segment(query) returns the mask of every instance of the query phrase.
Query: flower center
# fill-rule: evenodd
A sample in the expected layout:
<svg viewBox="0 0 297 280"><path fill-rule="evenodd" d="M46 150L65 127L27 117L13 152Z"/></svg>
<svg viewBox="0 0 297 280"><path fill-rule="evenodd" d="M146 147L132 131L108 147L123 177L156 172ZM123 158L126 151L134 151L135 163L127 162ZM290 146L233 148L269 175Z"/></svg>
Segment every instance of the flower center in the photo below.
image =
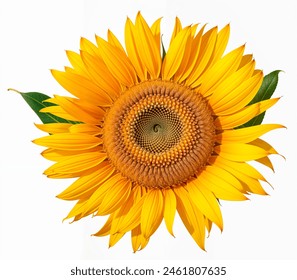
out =
<svg viewBox="0 0 297 280"><path fill-rule="evenodd" d="M144 112L138 115L134 124L134 128L132 132L132 136L135 142L141 147L149 152L154 153L159 153L164 152L168 150L179 142L182 132L182 124L178 116L174 111L167 108L161 105L156 105L150 107Z"/></svg>
<svg viewBox="0 0 297 280"><path fill-rule="evenodd" d="M122 93L110 109L105 119L103 135L105 148L109 158L114 166L122 175L143 186L155 188L164 188L177 186L187 182L205 166L213 150L214 140L214 126L211 112L206 102L200 94L191 89L172 82L156 80L157 81L149 81L136 85Z"/></svg>

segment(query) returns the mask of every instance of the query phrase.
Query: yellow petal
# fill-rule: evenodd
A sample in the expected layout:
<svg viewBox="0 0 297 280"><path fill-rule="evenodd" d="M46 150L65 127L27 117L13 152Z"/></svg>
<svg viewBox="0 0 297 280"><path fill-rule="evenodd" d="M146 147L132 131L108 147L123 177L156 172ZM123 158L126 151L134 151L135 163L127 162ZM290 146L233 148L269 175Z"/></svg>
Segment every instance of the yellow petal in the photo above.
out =
<svg viewBox="0 0 297 280"><path fill-rule="evenodd" d="M187 184L186 187L192 200L200 211L203 214L209 219L213 222L219 227L222 232L223 229L223 221L222 216L219 205L218 204L217 198L214 196L212 192L200 185L198 181L197 180L193 180Z"/></svg>
<svg viewBox="0 0 297 280"><path fill-rule="evenodd" d="M175 80L180 83L183 81L185 80L185 82L187 85L189 81L184 79L187 79L193 70L198 64L197 59L198 61L200 47L201 45L202 37L205 26L205 24L200 30L197 35L189 40L190 44L190 47L187 46L186 48L190 50L189 53L189 57L187 65L183 71L183 73L182 74L180 70L180 76L176 75Z"/></svg>
<svg viewBox="0 0 297 280"><path fill-rule="evenodd" d="M87 124L75 124L70 126L69 131L71 133L85 133L91 135L101 135L102 133L102 128L99 127L95 125Z"/></svg>
<svg viewBox="0 0 297 280"><path fill-rule="evenodd" d="M64 123L49 123L47 124L35 124L36 127L43 131L51 134L64 133L68 132L70 127L72 126L72 124Z"/></svg>
<svg viewBox="0 0 297 280"><path fill-rule="evenodd" d="M152 24L151 29L153 35L158 48L159 50L160 48L161 41L160 34L160 27L161 19L163 18L160 18L158 19Z"/></svg>
<svg viewBox="0 0 297 280"><path fill-rule="evenodd" d="M56 174L71 174L75 175L75 173L76 173L88 170L98 165L104 160L105 160L107 155L104 153L93 152L91 153L85 153L67 157L65 157L65 159L60 161L53 165L44 172L44 174L48 176Z"/></svg>
<svg viewBox="0 0 297 280"><path fill-rule="evenodd" d="M92 148L97 146L102 143L102 140L97 137L92 136L87 134L77 133L78 134L72 133L58 133L60 134L56 134L43 137L37 139L32 141L36 144L43 146L57 149L72 150L84 150Z"/></svg>
<svg viewBox="0 0 297 280"><path fill-rule="evenodd" d="M106 94L102 93L102 92L98 86L88 79L80 75L72 73L58 71L56 70L52 70L52 74L54 77L64 88L75 96L84 99L92 104L96 103L94 104L101 106L111 106L112 102L111 98Z"/></svg>
<svg viewBox="0 0 297 280"><path fill-rule="evenodd" d="M97 170L97 166L93 166L95 167L88 168L75 172L66 172L62 173L49 171L49 169L47 169L44 173L48 178L59 179L76 178L90 174L96 171ZM47 174L48 173L50 174Z"/></svg>
<svg viewBox="0 0 297 280"><path fill-rule="evenodd" d="M198 183L202 187L206 188L213 192L216 197L220 199L237 201L246 200L248 199L236 188L218 176L208 171L210 167L208 167L198 175L197 179L196 179Z"/></svg>
<svg viewBox="0 0 297 280"><path fill-rule="evenodd" d="M247 176L243 175L242 176L243 183L245 186L245 190L246 188L247 192L256 194L261 195L267 195L267 193L263 188L259 181Z"/></svg>
<svg viewBox="0 0 297 280"><path fill-rule="evenodd" d="M137 37L137 43L140 47L138 48L140 57L147 69L152 78L153 79L157 79L159 76L161 68L161 63L162 63L161 59L160 48L156 42L153 34L151 30L146 22L140 13L138 13L136 19L136 23L135 25L138 36Z"/></svg>
<svg viewBox="0 0 297 280"><path fill-rule="evenodd" d="M122 226L121 225L126 215L130 210L131 206L132 207L134 200L134 196L133 192L132 192L126 202L115 212L113 220L111 225L110 234L110 239L109 243L110 247L113 246L124 236L125 232L121 233L118 233L118 228Z"/></svg>
<svg viewBox="0 0 297 280"><path fill-rule="evenodd" d="M266 133L274 129L281 128L286 128L282 125L276 124L262 124L260 125L259 125L243 128L232 130L226 130L221 133L217 135L217 141L221 143L231 143L229 142L236 143L247 143L252 141L256 139Z"/></svg>
<svg viewBox="0 0 297 280"><path fill-rule="evenodd" d="M228 24L222 29L218 32L217 37L217 38L213 54L211 61L211 64L208 66L210 67L220 59L221 59L222 56L225 50L229 39L230 31L230 25Z"/></svg>
<svg viewBox="0 0 297 280"><path fill-rule="evenodd" d="M66 51L67 56L69 60L75 71L75 73L86 77L87 78L89 78L88 72L87 72L83 62L80 55L79 54L72 51Z"/></svg>
<svg viewBox="0 0 297 280"><path fill-rule="evenodd" d="M131 190L131 181L128 179L124 180L116 184L105 194L104 198L103 198L98 210L97 215L105 215L110 214L124 204L125 204L130 194Z"/></svg>
<svg viewBox="0 0 297 280"><path fill-rule="evenodd" d="M81 216L82 218L81 214L83 210L85 203L86 205L87 200L79 200L71 210L68 214L63 220L63 221L67 219L69 219L75 217L76 217L75 221L80 219Z"/></svg>
<svg viewBox="0 0 297 280"><path fill-rule="evenodd" d="M112 31L108 30L108 42L112 45L116 47L124 53L125 53L125 51L123 47L115 35L114 35Z"/></svg>
<svg viewBox="0 0 297 280"><path fill-rule="evenodd" d="M115 245L124 235L124 233L122 234L123 233L119 233L111 235L110 236L109 243L109 247L111 247Z"/></svg>
<svg viewBox="0 0 297 280"><path fill-rule="evenodd" d="M100 53L96 45L95 46L92 42L85 38L81 38L80 43L80 49L85 52L87 52L92 55L94 56L101 57Z"/></svg>
<svg viewBox="0 0 297 280"><path fill-rule="evenodd" d="M149 238L145 238L142 233L141 237L140 242L141 240L141 246L140 250L143 250L147 245L149 241Z"/></svg>
<svg viewBox="0 0 297 280"><path fill-rule="evenodd" d="M251 61L252 61L253 57L253 55L249 54L246 55L245 54L242 58L238 68L239 69L243 67Z"/></svg>
<svg viewBox="0 0 297 280"><path fill-rule="evenodd" d="M205 250L205 226L204 217L198 209L189 195L189 193L182 187L174 188L174 192L176 193L177 197L177 209L180 216L189 233L201 249Z"/></svg>
<svg viewBox="0 0 297 280"><path fill-rule="evenodd" d="M105 236L110 234L111 225L113 220L114 214L113 212L109 217L104 225L97 233L93 234L93 236L97 236L100 237Z"/></svg>
<svg viewBox="0 0 297 280"><path fill-rule="evenodd" d="M199 91L201 92L203 96L207 96L212 93L219 84L223 81L229 76L236 71L238 67L242 57L244 50L244 46L242 46L230 52L217 62L203 74L203 76L194 83L193 86L199 85L202 82L201 86Z"/></svg>
<svg viewBox="0 0 297 280"><path fill-rule="evenodd" d="M145 187L138 185L135 181L133 191L134 202L136 203L141 199L143 195L147 192Z"/></svg>
<svg viewBox="0 0 297 280"><path fill-rule="evenodd" d="M106 162L102 162L98 167L97 171L85 176L83 176L78 179L73 183L70 186L57 196L58 198L66 200L75 200L83 198L87 198L90 197L100 184L107 180L111 176L115 169L110 164Z"/></svg>
<svg viewBox="0 0 297 280"><path fill-rule="evenodd" d="M217 154L226 159L234 161L248 161L258 159L267 156L269 153L263 149L253 145L238 143L235 143L231 144L227 144L216 146L214 149Z"/></svg>
<svg viewBox="0 0 297 280"><path fill-rule="evenodd" d="M167 229L169 233L173 236L174 236L172 228L176 211L176 198L174 192L170 189L165 189L164 192L164 218Z"/></svg>
<svg viewBox="0 0 297 280"><path fill-rule="evenodd" d="M87 70L89 74L92 79L97 85L99 87L114 100L118 97L121 91L121 87L120 84L115 77L111 73L102 59L83 51L81 51L81 56Z"/></svg>
<svg viewBox="0 0 297 280"><path fill-rule="evenodd" d="M58 105L67 113L68 113L76 119L81 120L81 121L85 119L85 122L93 122L97 125L102 120L105 114L105 112L102 108L97 106L92 103L89 103L84 100L65 96L54 95L54 97L47 100L45 101L48 102L53 103Z"/></svg>
<svg viewBox="0 0 297 280"><path fill-rule="evenodd" d="M206 169L208 172L218 177L219 177L227 183L231 185L235 188L239 190L240 192L244 193L244 190L240 182L232 173L230 173L214 164L215 165L209 166L207 166Z"/></svg>
<svg viewBox="0 0 297 280"><path fill-rule="evenodd" d="M244 162L238 162L230 161L220 157L221 156L217 156L215 160L215 164L219 164L221 167L226 168L224 167L229 167L233 170L235 170L241 173L251 177L258 180L266 181L262 174L259 171L249 164ZM240 179L238 176L237 177Z"/></svg>
<svg viewBox="0 0 297 280"><path fill-rule="evenodd" d="M248 143L257 147L259 147L265 150L269 155L274 154L279 155L283 158L286 159L283 155L279 154L271 145L262 139L259 138L252 141Z"/></svg>
<svg viewBox="0 0 297 280"><path fill-rule="evenodd" d="M255 69L253 75L254 76L262 72L263 71L259 69Z"/></svg>
<svg viewBox="0 0 297 280"><path fill-rule="evenodd" d="M49 148L47 149L45 149L41 154L43 157L47 159L52 161L56 161L56 162L64 159L64 157L75 155L77 154L77 151L72 151L60 150Z"/></svg>
<svg viewBox="0 0 297 280"><path fill-rule="evenodd" d="M157 190L153 189L145 196L145 198L142 209L141 216L141 229L143 236L147 239L156 231L160 224L163 218L164 201L162 192L160 190L156 189Z"/></svg>
<svg viewBox="0 0 297 280"><path fill-rule="evenodd" d="M135 196L134 190L131 190L131 192L129 192L129 196L126 201L127 202L123 203L121 207L115 212L114 219L112 223L111 231L110 232L111 234L115 234L118 233L118 230L121 226L122 228L122 223L126 215L127 215L134 203L134 194Z"/></svg>
<svg viewBox="0 0 297 280"><path fill-rule="evenodd" d="M120 50L112 45L101 38L97 37L97 41L100 53L105 63L109 70L116 79L123 85L129 87L135 84L137 81L136 73L134 68L128 57Z"/></svg>
<svg viewBox="0 0 297 280"><path fill-rule="evenodd" d="M75 118L78 119L83 122L92 124L96 125L99 124L102 119L104 113L103 112L101 113L99 107L98 109L96 113L98 113L95 115L91 114L85 110L84 109L81 105L82 104L76 104L75 99L72 98L59 96L55 95L55 99L64 110ZM102 108L101 111L103 111Z"/></svg>
<svg viewBox="0 0 297 280"><path fill-rule="evenodd" d="M265 100L248 106L233 114L225 116L219 116L215 121L215 125L216 125L218 129L231 129L235 127L239 126L247 122L251 119L265 111L274 105L279 99L280 98L275 98L271 99Z"/></svg>
<svg viewBox="0 0 297 280"><path fill-rule="evenodd" d="M121 186L124 181L126 181L126 179L122 177L121 173L117 173L101 184L93 194L89 198L87 203L84 208L84 215L88 215L97 211L98 211L98 208L102 202L106 194L116 188L118 189L119 184Z"/></svg>
<svg viewBox="0 0 297 280"><path fill-rule="evenodd" d="M266 181L264 177L254 168L248 164L243 162L242 163L234 162L223 159L219 157L217 157L216 161L216 165L224 169L232 174L239 179L242 183L245 190L251 192L258 194L265 195L267 194L263 188L262 187L258 180L261 180Z"/></svg>
<svg viewBox="0 0 297 280"><path fill-rule="evenodd" d="M212 226L212 221L211 221L207 218L205 216L205 225L208 232L208 238L210 233L211 232Z"/></svg>
<svg viewBox="0 0 297 280"><path fill-rule="evenodd" d="M210 104L215 113L217 108L220 108L224 103L228 103L230 99L234 98L232 94L232 92L238 88L242 83L253 75L255 65L255 61L251 61L251 62L232 74L227 78L216 88L211 96L210 95L209 102Z"/></svg>
<svg viewBox="0 0 297 280"><path fill-rule="evenodd" d="M93 102L91 103L84 101L86 100L67 97L68 100L72 100L70 101L80 107L90 115L91 115L97 119L102 120L105 114L105 110L100 107L96 106ZM55 96L56 98L56 95Z"/></svg>
<svg viewBox="0 0 297 280"><path fill-rule="evenodd" d="M140 200L135 203L134 204L131 208L127 215L124 218L122 222L120 227L118 228L118 232L121 233L123 233L131 230L138 226L140 223L141 213L146 195L143 195Z"/></svg>
<svg viewBox="0 0 297 280"><path fill-rule="evenodd" d="M182 25L180 20L177 16L175 19L175 24L174 29L172 33L170 44L172 43L174 39L181 30L182 29Z"/></svg>
<svg viewBox="0 0 297 280"><path fill-rule="evenodd" d="M207 66L210 60L215 46L217 34L217 27L214 27L205 33L202 37L201 45L200 46L199 50L199 54L194 67L191 73L184 83L187 85L193 87L199 86L201 84L201 80L199 78L203 72L207 71Z"/></svg>
<svg viewBox="0 0 297 280"><path fill-rule="evenodd" d="M191 29L191 37L194 38L199 24L194 24L189 26Z"/></svg>
<svg viewBox="0 0 297 280"><path fill-rule="evenodd" d="M65 119L66 121L64 122L71 121L79 121L79 119L78 118L73 116L65 111L61 106L50 106L43 108L39 111L42 113L49 113L61 118ZM53 119L53 122L56 122L56 118L54 116L50 116L49 114L49 117Z"/></svg>
<svg viewBox="0 0 297 280"><path fill-rule="evenodd" d="M268 157L265 157L261 158L256 160L256 161L264 165L269 168L274 172L274 168L272 163L270 159Z"/></svg>
<svg viewBox="0 0 297 280"><path fill-rule="evenodd" d="M179 67L174 75L174 81L181 83L183 80L183 79L187 77L187 72L188 70L190 74L190 70L188 69L193 61L191 60L193 56L192 53L196 51L196 46L193 45L195 40L194 35L195 37L196 30L198 25L196 25L189 27L190 29L190 33L187 39L186 45L185 46L185 50L183 54L181 62Z"/></svg>
<svg viewBox="0 0 297 280"><path fill-rule="evenodd" d="M263 149L270 154L279 154L271 145L262 139L258 139L260 138L256 139L250 142L249 144L254 145L262 149Z"/></svg>
<svg viewBox="0 0 297 280"><path fill-rule="evenodd" d="M181 65L181 63L185 54L186 48L187 43L189 38L191 29L189 28L185 28L177 34L169 48L167 53L164 59L162 67L162 79L165 80L170 80L170 79L176 72Z"/></svg>
<svg viewBox="0 0 297 280"><path fill-rule="evenodd" d="M128 18L126 22L125 29L125 42L128 55L128 56L135 68L137 74L141 81L145 81L147 79L146 70L141 58L140 57L139 52L137 46L137 36L135 27L129 18Z"/></svg>
<svg viewBox="0 0 297 280"><path fill-rule="evenodd" d="M133 251L134 253L140 249L141 245L141 241L142 237L140 225L139 225L131 231L131 238Z"/></svg>
<svg viewBox="0 0 297 280"><path fill-rule="evenodd" d="M43 156L43 157L49 160L59 162L57 161L61 161L69 157L69 156L73 156L78 154L78 151L76 150L63 150L57 149L49 148L45 150L40 154ZM94 147L96 148L86 149L88 150L79 151L79 153L80 153L89 152L87 153L94 152L100 152L103 150L98 147Z"/></svg>
<svg viewBox="0 0 297 280"><path fill-rule="evenodd" d="M85 75L78 74L78 72L74 69L70 67L66 66L64 66L64 71L67 73L77 74L83 76Z"/></svg>
<svg viewBox="0 0 297 280"><path fill-rule="evenodd" d="M145 248L147 245L149 241L149 239L146 239L143 235L141 231L141 226L139 225L131 231L131 237L133 252L139 251Z"/></svg>
<svg viewBox="0 0 297 280"><path fill-rule="evenodd" d="M214 110L216 115L228 115L239 111L247 105L254 97L258 91L262 83L263 78L263 74L261 71L260 73L244 81L244 82L223 98L222 97L221 102L216 103Z"/></svg>

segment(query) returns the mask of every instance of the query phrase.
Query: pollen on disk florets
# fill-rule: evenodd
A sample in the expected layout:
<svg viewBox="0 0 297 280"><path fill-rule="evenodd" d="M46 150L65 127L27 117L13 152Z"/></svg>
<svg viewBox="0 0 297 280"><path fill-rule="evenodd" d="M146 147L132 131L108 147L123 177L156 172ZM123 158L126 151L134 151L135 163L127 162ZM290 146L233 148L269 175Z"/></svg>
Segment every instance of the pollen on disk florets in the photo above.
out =
<svg viewBox="0 0 297 280"><path fill-rule="evenodd" d="M107 114L104 124L103 138L106 151L111 162L122 175L143 186L157 188L171 187L186 182L198 172L206 163L213 150L214 140L214 128L212 114L207 104L201 95L193 90L178 84L166 81L157 80L140 83L125 91L115 102Z"/></svg>

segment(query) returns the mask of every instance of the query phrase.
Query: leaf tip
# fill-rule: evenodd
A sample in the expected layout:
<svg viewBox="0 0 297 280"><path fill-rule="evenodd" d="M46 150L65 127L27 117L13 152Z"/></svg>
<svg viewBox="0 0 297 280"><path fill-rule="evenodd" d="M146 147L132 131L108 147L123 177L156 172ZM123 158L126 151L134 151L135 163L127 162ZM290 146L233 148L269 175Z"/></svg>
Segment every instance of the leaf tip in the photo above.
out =
<svg viewBox="0 0 297 280"><path fill-rule="evenodd" d="M277 72L278 73L282 72L285 73L285 71L283 70L275 70L272 72Z"/></svg>
<svg viewBox="0 0 297 280"><path fill-rule="evenodd" d="M13 91L19 94L21 94L23 93L17 90L12 88L8 88L7 91Z"/></svg>

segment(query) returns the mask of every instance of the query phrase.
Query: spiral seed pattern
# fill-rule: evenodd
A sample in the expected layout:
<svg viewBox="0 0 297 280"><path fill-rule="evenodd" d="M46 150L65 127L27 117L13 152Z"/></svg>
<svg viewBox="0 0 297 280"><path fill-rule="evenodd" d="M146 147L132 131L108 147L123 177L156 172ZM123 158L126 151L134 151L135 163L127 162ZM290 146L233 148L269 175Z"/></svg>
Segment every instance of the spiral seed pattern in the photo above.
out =
<svg viewBox="0 0 297 280"><path fill-rule="evenodd" d="M104 146L111 162L122 175L143 186L154 188L162 188L173 187L185 183L193 177L206 163L213 150L214 140L214 131L213 118L207 103L200 94L188 88L172 82L156 80L141 83L123 92L110 109L106 117L104 124L103 136Z"/></svg>

